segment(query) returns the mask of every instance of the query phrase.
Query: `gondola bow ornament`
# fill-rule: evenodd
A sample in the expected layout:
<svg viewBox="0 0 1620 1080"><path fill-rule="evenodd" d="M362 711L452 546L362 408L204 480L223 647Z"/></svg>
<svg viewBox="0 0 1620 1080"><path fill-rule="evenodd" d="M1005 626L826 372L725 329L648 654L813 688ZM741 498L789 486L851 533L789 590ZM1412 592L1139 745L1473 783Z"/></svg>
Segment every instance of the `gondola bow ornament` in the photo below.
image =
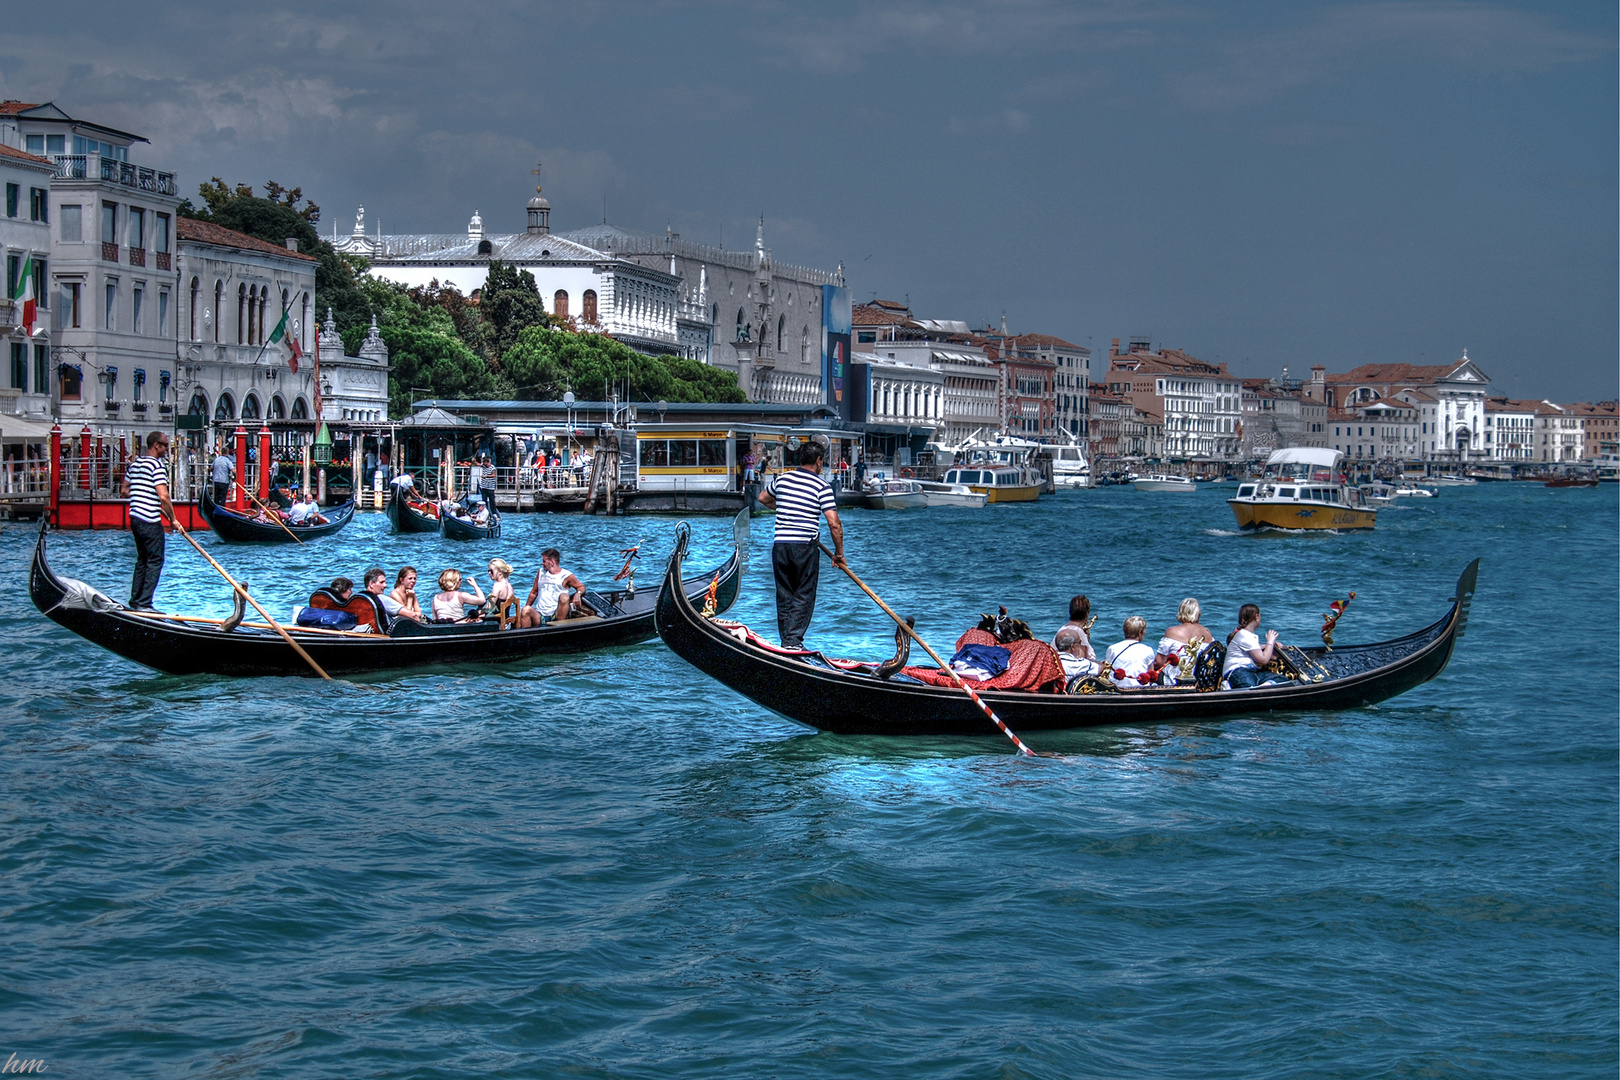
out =
<svg viewBox="0 0 1620 1080"><path fill-rule="evenodd" d="M1330 613L1324 614L1324 623L1321 630L1321 638L1325 646L1331 650L1333 642L1333 633L1338 621L1356 596L1356 592L1350 591L1346 599L1342 601L1335 600L1330 605Z"/></svg>

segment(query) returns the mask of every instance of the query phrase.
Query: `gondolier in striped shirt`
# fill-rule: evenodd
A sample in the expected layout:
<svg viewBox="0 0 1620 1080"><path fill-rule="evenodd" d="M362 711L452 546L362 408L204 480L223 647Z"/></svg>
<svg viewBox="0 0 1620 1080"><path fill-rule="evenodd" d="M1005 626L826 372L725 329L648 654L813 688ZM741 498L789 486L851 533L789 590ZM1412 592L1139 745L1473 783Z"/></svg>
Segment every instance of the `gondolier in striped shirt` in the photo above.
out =
<svg viewBox="0 0 1620 1080"><path fill-rule="evenodd" d="M812 440L799 448L798 467L780 474L772 489L760 492L759 501L776 512L772 562L775 575L780 642L783 648L800 649L813 616L819 574L821 517L826 517L833 542L835 565L844 566L843 532L832 489L822 477L825 450Z"/></svg>
<svg viewBox="0 0 1620 1080"><path fill-rule="evenodd" d="M136 562L132 581L130 607L137 610L153 610L153 601L164 563L165 536L164 517L174 521L175 513L170 497L165 459L169 446L169 436L161 431L151 431L145 441L145 452L131 460L126 468L120 492L129 499L130 528L136 547Z"/></svg>

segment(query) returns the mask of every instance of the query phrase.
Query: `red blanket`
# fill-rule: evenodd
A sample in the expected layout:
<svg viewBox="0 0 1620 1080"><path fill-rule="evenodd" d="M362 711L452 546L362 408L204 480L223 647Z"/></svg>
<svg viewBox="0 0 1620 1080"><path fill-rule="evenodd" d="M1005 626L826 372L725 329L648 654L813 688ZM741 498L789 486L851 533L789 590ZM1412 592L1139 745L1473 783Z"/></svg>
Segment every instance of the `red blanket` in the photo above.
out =
<svg viewBox="0 0 1620 1080"><path fill-rule="evenodd" d="M1047 643L1031 640L1022 640L1005 644L998 642L992 633L975 628L966 632L956 643L956 651L969 644L997 646L1007 649L1010 654L1008 670L990 680L963 679L974 690L1011 690L1062 693L1067 683L1056 651ZM955 687L955 681L945 672L933 667L905 667L903 673L931 685Z"/></svg>

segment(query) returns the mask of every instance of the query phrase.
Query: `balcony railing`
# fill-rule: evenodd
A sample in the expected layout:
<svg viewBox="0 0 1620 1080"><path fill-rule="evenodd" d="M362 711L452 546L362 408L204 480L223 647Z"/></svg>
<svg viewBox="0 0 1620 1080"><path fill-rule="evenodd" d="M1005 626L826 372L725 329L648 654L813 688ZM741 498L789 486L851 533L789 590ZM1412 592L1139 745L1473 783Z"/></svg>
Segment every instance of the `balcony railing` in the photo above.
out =
<svg viewBox="0 0 1620 1080"><path fill-rule="evenodd" d="M129 265L145 267L146 263L146 252L144 248L129 248Z"/></svg>
<svg viewBox="0 0 1620 1080"><path fill-rule="evenodd" d="M57 166L56 179L86 179L97 178L102 181L153 193L173 196L177 194L174 174L143 167L94 154L53 154Z"/></svg>
<svg viewBox="0 0 1620 1080"><path fill-rule="evenodd" d="M119 244L103 241L101 245L101 256L103 260L110 261L115 263L119 261Z"/></svg>
<svg viewBox="0 0 1620 1080"><path fill-rule="evenodd" d="M168 252L155 252L156 269L167 271L172 269L171 262L171 254Z"/></svg>

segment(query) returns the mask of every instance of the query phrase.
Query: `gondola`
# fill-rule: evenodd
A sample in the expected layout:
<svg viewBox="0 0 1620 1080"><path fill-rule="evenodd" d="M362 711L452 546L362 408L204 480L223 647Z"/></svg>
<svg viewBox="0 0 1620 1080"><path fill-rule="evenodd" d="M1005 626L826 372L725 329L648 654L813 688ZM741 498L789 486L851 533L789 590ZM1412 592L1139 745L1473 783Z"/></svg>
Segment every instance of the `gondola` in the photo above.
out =
<svg viewBox="0 0 1620 1080"><path fill-rule="evenodd" d="M504 628L493 618L471 623L425 624L396 619L387 633L319 630L287 625L287 632L331 675L349 675L450 665L514 663L553 653L573 653L638 643L656 637L653 615L657 590L586 592L585 599L598 614L528 629ZM310 668L280 636L266 626L241 619L242 607L229 619L219 620L135 612L83 582L57 577L47 561L47 532L42 526L34 552L29 593L36 607L53 621L97 645L138 663L165 673L237 676L314 675ZM684 586L695 600L703 601L712 588L715 610L726 610L736 597L747 550L744 531L732 555L717 569L691 577ZM372 605L369 594L359 593L350 604Z"/></svg>
<svg viewBox="0 0 1620 1080"><path fill-rule="evenodd" d="M442 533L445 538L464 541L484 540L499 538L501 534L501 519L499 513L491 513L490 522L487 526L480 526L469 520L462 519L451 513L442 513Z"/></svg>
<svg viewBox="0 0 1620 1080"><path fill-rule="evenodd" d="M351 500L322 512L329 521L323 525L288 525L292 535L279 524L253 521L251 517L213 503L210 485L205 485L199 503L200 512L216 534L226 540L241 542L280 542L293 543L295 538L302 541L333 534L344 528L352 519L355 512L355 503Z"/></svg>
<svg viewBox="0 0 1620 1080"><path fill-rule="evenodd" d="M682 533L671 556L656 608L660 637L678 655L723 684L780 715L816 729L845 734L942 735L996 734L988 719L960 689L848 670L832 665L819 653L785 653L745 643L735 628L702 616L679 587L687 537ZM1117 724L1144 724L1290 711L1325 711L1360 707L1390 698L1441 674L1463 634L1479 568L1477 559L1462 572L1451 610L1440 621L1404 637L1368 645L1304 649L1309 666L1325 674L1321 681L1280 683L1251 689L1203 691L1182 687L1074 695L987 690L979 694L1015 733Z"/></svg>
<svg viewBox="0 0 1620 1080"><path fill-rule="evenodd" d="M440 533L441 524L438 516L418 510L407 500L400 497L397 487L387 506L386 514L395 531L399 533ZM432 505L425 502L421 505Z"/></svg>

